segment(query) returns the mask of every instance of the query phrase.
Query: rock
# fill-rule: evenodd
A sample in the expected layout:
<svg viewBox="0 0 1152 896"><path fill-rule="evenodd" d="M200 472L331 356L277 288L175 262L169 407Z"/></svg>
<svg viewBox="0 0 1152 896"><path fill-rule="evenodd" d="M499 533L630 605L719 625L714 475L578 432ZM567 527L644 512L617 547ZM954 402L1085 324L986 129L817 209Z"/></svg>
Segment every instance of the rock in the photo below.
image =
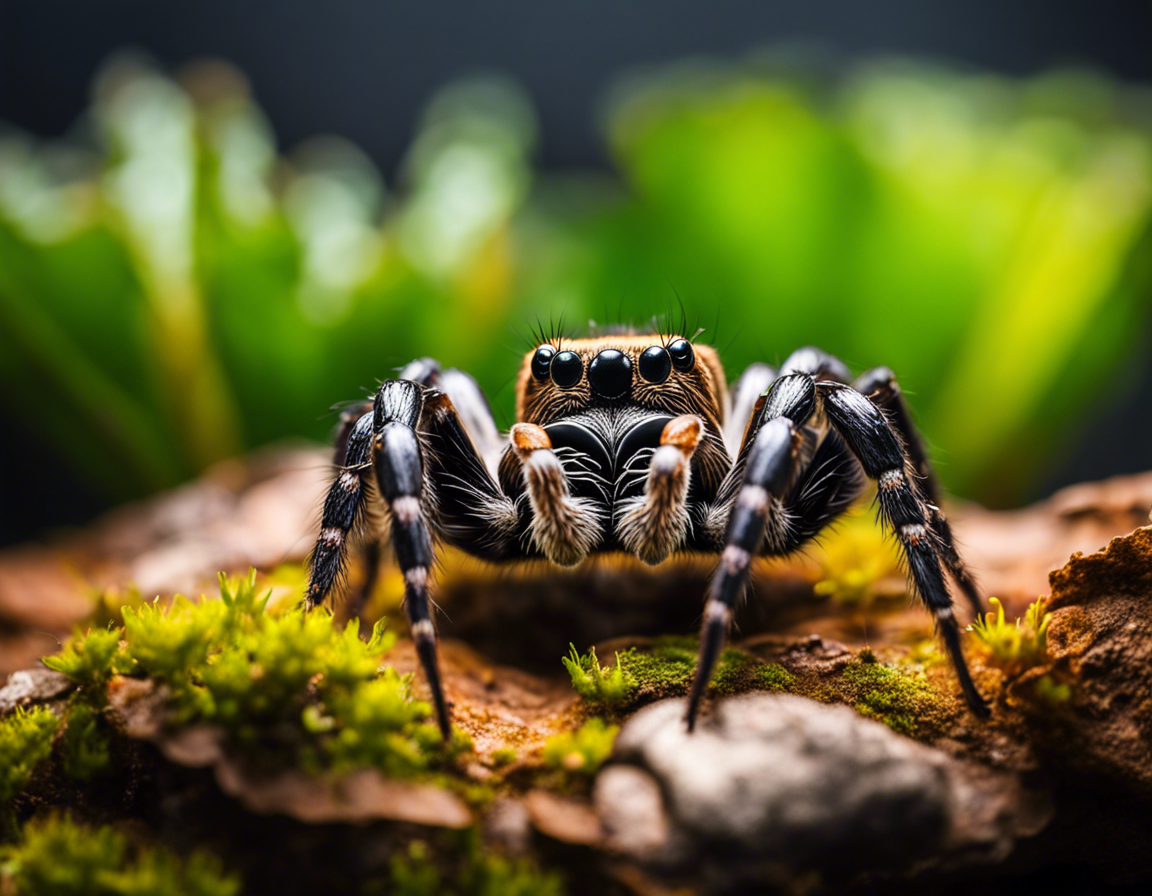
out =
<svg viewBox="0 0 1152 896"><path fill-rule="evenodd" d="M1144 798L1152 797L1152 527L1145 527L1112 541L1104 550L1088 555L1076 553L1066 565L1050 575L1048 653L1053 662L1047 670L1058 680L1071 682L1070 696L1063 705L1050 706L1043 721L1058 730L1061 757L1078 772L1104 775L1142 794Z"/></svg>
<svg viewBox="0 0 1152 896"><path fill-rule="evenodd" d="M740 868L740 880L798 881L807 871L819 869L825 877L848 877L863 871L898 870L949 860L1001 857L1017 837L1037 832L1051 816L1045 800L1022 799L1022 789L1014 776L967 764L907 739L845 707L826 706L800 697L756 694L725 701L689 735L683 724L684 700L670 700L645 708L627 723L618 738L612 762L596 781L594 800L610 847L627 857L672 871L688 871L723 889L736 883L733 869Z"/></svg>
<svg viewBox="0 0 1152 896"><path fill-rule="evenodd" d="M12 673L6 685L0 689L0 715L8 713L16 707L30 703L42 703L64 695L75 689L75 686L67 676L43 667L34 667Z"/></svg>
<svg viewBox="0 0 1152 896"><path fill-rule="evenodd" d="M466 828L475 821L470 809L457 794L431 783L391 779L370 768L346 774L316 774L299 767L263 768L232 747L223 728L205 723L186 727L172 726L168 708L170 695L167 688L152 681L116 677L109 687L109 717L128 737L153 743L171 763L194 768L211 767L220 789L255 814L280 814L306 823L358 823L385 820L456 829Z"/></svg>

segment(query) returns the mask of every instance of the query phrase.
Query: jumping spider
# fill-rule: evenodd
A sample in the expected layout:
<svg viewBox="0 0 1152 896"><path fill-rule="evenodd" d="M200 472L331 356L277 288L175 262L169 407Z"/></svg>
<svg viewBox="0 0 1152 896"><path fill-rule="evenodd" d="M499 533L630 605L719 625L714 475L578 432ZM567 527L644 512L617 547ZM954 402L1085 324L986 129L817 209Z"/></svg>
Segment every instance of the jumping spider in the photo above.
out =
<svg viewBox="0 0 1152 896"><path fill-rule="evenodd" d="M366 402L345 413L335 452L339 471L327 495L304 604L311 608L323 602L344 568L349 531L362 519L373 484L385 511L381 516L403 574L407 617L444 737L451 727L441 681L428 590L436 539L493 563L540 558L568 568L596 552L623 551L656 565L677 551L720 555L703 614L699 658L685 718L690 731L729 628L732 611L748 584L752 557L792 553L842 513L864 489L864 475L877 481L880 515L899 539L915 588L934 615L969 708L980 717L989 712L967 669L943 569L949 573L978 613L981 599L939 508L939 488L892 372L880 366L853 380L843 362L816 348L799 349L777 370L754 363L729 390L716 351L682 337L626 334L574 340L550 338L524 356L517 385L517 420L506 440L501 437L482 392L471 376L424 359L413 361ZM368 541L370 582L377 565L379 539Z"/></svg>

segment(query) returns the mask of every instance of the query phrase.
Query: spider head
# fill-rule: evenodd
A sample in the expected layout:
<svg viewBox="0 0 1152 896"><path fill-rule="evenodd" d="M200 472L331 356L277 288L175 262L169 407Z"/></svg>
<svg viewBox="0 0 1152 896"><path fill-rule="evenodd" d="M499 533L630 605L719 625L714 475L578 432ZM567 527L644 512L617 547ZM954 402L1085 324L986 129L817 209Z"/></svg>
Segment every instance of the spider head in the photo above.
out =
<svg viewBox="0 0 1152 896"><path fill-rule="evenodd" d="M723 371L713 349L678 336L642 335L616 335L584 339L557 339L536 347L525 356L519 377L517 396L517 416L520 421L545 425L588 409L600 408L632 407L670 415L696 414L709 421L722 422L726 388Z"/></svg>

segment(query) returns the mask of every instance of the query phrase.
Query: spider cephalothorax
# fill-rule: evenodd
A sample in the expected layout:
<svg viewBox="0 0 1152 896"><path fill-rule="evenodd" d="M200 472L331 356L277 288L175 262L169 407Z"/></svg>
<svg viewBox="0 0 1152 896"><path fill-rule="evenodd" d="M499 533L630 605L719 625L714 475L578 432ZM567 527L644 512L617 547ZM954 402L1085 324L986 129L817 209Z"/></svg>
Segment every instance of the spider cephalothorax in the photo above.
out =
<svg viewBox="0 0 1152 896"><path fill-rule="evenodd" d="M380 540L389 537L405 580L407 615L443 733L449 734L449 715L439 675L428 588L435 541L444 541L492 563L541 558L563 566L577 565L592 553L626 551L653 565L682 550L720 555L704 611L700 655L686 718L691 728L720 649L727 639L733 607L745 591L753 556L786 554L813 537L861 493L865 476L877 480L880 513L900 541L916 589L935 616L969 707L981 716L988 711L967 670L943 570L947 570L977 611L981 607L975 584L959 557L940 505L936 482L891 371L879 367L852 381L844 363L815 348L798 349L777 372L762 363L748 368L729 393L716 351L682 337L627 334L575 340L543 339L522 362L517 389L517 420L504 440L474 379L424 358L413 362L366 403L346 413L337 444L338 473L326 499L305 605L322 603L343 569L349 532L365 517L366 504L380 502L385 531L367 539L371 578Z"/></svg>

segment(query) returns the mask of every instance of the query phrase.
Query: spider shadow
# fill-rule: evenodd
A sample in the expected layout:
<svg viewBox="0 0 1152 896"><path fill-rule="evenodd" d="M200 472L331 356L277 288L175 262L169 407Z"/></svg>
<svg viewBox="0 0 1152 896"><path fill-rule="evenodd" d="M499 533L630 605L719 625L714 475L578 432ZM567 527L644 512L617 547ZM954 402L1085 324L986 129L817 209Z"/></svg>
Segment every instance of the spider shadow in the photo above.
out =
<svg viewBox="0 0 1152 896"><path fill-rule="evenodd" d="M590 559L575 569L566 570L541 562L509 568L484 565L447 577L439 583L437 599L443 610L438 627L442 638L460 640L499 663L547 672L561 672L560 660L572 644L582 651L597 643L631 637L641 640L661 636L696 637L715 557L678 557L651 568L626 555L602 555ZM773 576L754 580L749 596L737 612L735 637L743 638L772 631L811 595L811 584L794 578Z"/></svg>

